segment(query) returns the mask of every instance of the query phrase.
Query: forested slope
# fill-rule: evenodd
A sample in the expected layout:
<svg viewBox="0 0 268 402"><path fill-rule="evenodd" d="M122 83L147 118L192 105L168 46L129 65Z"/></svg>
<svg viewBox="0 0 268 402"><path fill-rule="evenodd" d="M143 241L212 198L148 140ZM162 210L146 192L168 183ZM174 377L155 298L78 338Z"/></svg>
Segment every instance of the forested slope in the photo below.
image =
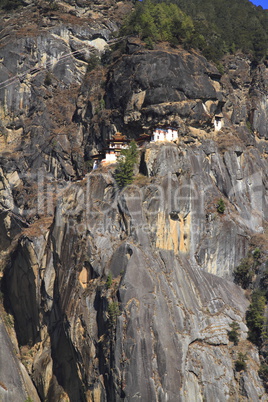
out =
<svg viewBox="0 0 268 402"><path fill-rule="evenodd" d="M137 34L147 41L148 46L152 46L155 41L168 40L174 45L181 43L188 47L192 46L201 50L206 57L216 61L226 53L240 50L251 55L255 62L267 57L268 43L268 11L253 5L249 0L206 0L202 1L194 0L174 0L169 2L154 0L145 0L142 2L138 2L133 13L124 24L123 32Z"/></svg>

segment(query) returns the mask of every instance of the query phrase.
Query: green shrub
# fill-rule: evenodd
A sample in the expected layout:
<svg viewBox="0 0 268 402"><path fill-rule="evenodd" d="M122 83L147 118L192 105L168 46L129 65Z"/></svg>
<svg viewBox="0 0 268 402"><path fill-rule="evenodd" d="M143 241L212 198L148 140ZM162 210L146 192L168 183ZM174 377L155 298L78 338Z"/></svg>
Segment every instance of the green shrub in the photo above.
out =
<svg viewBox="0 0 268 402"><path fill-rule="evenodd" d="M7 313L3 315L3 319L6 326L11 328L14 327L14 319L13 315Z"/></svg>
<svg viewBox="0 0 268 402"><path fill-rule="evenodd" d="M138 157L138 150L136 142L132 140L128 148L122 150L120 155L117 161L117 164L115 172L115 179L120 189L127 185L132 183L134 178L134 166L137 161Z"/></svg>
<svg viewBox="0 0 268 402"><path fill-rule="evenodd" d="M84 169L86 172L90 172L91 171L93 167L93 163L94 163L92 159L88 160L85 160L84 163Z"/></svg>
<svg viewBox="0 0 268 402"><path fill-rule="evenodd" d="M218 200L217 207L217 212L221 214L223 214L225 211L225 204L222 198Z"/></svg>
<svg viewBox="0 0 268 402"><path fill-rule="evenodd" d="M252 342L258 346L262 343L262 339L264 334L264 316L266 300L264 291L258 289L252 293L252 300L249 308L246 313L246 322L249 329L248 335L248 339Z"/></svg>
<svg viewBox="0 0 268 402"><path fill-rule="evenodd" d="M117 318L120 314L119 302L110 302L108 306L108 312L109 322L111 326L114 326L116 323Z"/></svg>
<svg viewBox="0 0 268 402"><path fill-rule="evenodd" d="M99 56L95 54L92 54L92 55L89 60L88 63L87 68L87 72L91 72L92 71L99 65L101 60Z"/></svg>
<svg viewBox="0 0 268 402"><path fill-rule="evenodd" d="M243 371L241 370L246 371L247 367L246 363L247 357L247 355L242 353L243 352L239 352L238 357L238 358L235 362L235 370L238 372Z"/></svg>
<svg viewBox="0 0 268 402"><path fill-rule="evenodd" d="M226 72L225 71L223 64L221 62L217 62L216 65L220 74L222 75Z"/></svg>
<svg viewBox="0 0 268 402"><path fill-rule="evenodd" d="M265 269L261 276L260 281L260 287L265 293L266 298L268 301L268 264L266 261L265 265Z"/></svg>
<svg viewBox="0 0 268 402"><path fill-rule="evenodd" d="M260 368L258 372L259 376L263 381L264 389L265 387L266 393L268 390L268 365L265 363L261 363L261 364Z"/></svg>
<svg viewBox="0 0 268 402"><path fill-rule="evenodd" d="M108 290L111 286L112 284L112 275L113 274L109 273L106 281L106 286Z"/></svg>
<svg viewBox="0 0 268 402"><path fill-rule="evenodd" d="M152 39L150 38L146 38L145 40L146 48L150 50L153 50L154 48L154 43Z"/></svg>
<svg viewBox="0 0 268 402"><path fill-rule="evenodd" d="M102 97L99 102L100 108L101 110L105 109L105 101Z"/></svg>
<svg viewBox="0 0 268 402"><path fill-rule="evenodd" d="M28 397L27 398L25 401L26 402L34 402L32 398Z"/></svg>
<svg viewBox="0 0 268 402"><path fill-rule="evenodd" d="M246 123L246 125L249 131L252 132L253 131L252 128L252 123L251 125L250 121L247 120Z"/></svg>
<svg viewBox="0 0 268 402"><path fill-rule="evenodd" d="M230 325L231 329L232 330L228 331L228 335L229 341L233 342L236 346L238 344L239 340L239 331L240 327L238 323L236 322L232 322Z"/></svg>
<svg viewBox="0 0 268 402"><path fill-rule="evenodd" d="M47 72L44 80L44 85L46 86L50 86L52 83L52 76L50 72Z"/></svg>
<svg viewBox="0 0 268 402"><path fill-rule="evenodd" d="M252 281L254 274L254 272L252 264L250 259L246 257L247 258L242 259L239 265L235 268L234 273L234 280L237 284L241 285L243 289L247 289L252 282Z"/></svg>
<svg viewBox="0 0 268 402"><path fill-rule="evenodd" d="M252 254L254 259L258 261L260 259L261 255L261 250L257 247L253 252Z"/></svg>
<svg viewBox="0 0 268 402"><path fill-rule="evenodd" d="M248 252L248 256L241 260L240 264L234 270L234 282L240 285L245 289L248 288L251 284L257 267L261 264L260 257L261 259L261 251L258 247L252 252ZM268 275L268 271L267 269L267 273Z"/></svg>
<svg viewBox="0 0 268 402"><path fill-rule="evenodd" d="M247 289L252 282L252 281L254 274L253 269L252 271L252 266L249 261L245 257L235 269L234 272L234 279L235 283L242 286L243 289Z"/></svg>

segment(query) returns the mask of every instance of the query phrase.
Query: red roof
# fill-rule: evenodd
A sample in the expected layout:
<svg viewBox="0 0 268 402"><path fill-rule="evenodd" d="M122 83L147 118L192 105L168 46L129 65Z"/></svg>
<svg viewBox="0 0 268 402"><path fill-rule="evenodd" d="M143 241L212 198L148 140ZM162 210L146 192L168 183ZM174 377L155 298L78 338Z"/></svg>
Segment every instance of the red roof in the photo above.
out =
<svg viewBox="0 0 268 402"><path fill-rule="evenodd" d="M126 143L130 141L125 135L123 135L119 132L118 132L114 135L113 135L111 139L107 140L108 144L109 143L113 142L111 143L121 142Z"/></svg>

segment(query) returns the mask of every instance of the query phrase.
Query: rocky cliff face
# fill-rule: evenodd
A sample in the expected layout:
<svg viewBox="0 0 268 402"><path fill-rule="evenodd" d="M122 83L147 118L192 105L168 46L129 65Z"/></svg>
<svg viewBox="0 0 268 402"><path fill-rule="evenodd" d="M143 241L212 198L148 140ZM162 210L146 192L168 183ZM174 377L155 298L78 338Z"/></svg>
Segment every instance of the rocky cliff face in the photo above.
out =
<svg viewBox="0 0 268 402"><path fill-rule="evenodd" d="M0 326L8 370L14 373L14 387L1 365L0 394L4 401L14 400L14 395L23 395L22 399L58 401L209 401L268 400L258 373L260 362L257 348L247 340L245 315L249 302L244 291L233 283L233 270L247 253L258 247L266 254L267 228L267 65L254 66L244 55L227 56L223 62L224 74L195 51L165 48L163 44L150 52L137 39L128 39L125 53L104 51L122 17L132 7L128 2L109 3L59 2L59 9L45 8L40 2L30 2L27 8L1 19L1 131L0 234L3 305L1 312L5 326L11 331L13 317L17 344L11 348L4 327ZM141 149L134 183L119 192L113 176L113 167L90 170L90 156L103 146L108 136L119 130L133 138L159 124L178 126L180 139L177 144L149 144ZM238 346L229 341L228 332L232 322L238 322L240 337ZM247 370L237 372L234 366L240 352L247 355ZM223 128L215 132L214 121L218 116ZM221 198L225 207L223 215L216 210ZM19 360L23 361L32 382L20 365Z"/></svg>

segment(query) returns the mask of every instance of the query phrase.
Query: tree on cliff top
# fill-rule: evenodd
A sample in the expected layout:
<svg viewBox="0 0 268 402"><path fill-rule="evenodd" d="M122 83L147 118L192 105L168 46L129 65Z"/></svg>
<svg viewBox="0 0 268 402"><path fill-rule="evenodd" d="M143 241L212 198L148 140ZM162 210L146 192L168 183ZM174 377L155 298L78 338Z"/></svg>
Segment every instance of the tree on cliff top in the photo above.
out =
<svg viewBox="0 0 268 402"><path fill-rule="evenodd" d="M122 150L120 155L117 160L117 164L115 172L115 179L120 189L127 185L132 183L134 176L134 166L137 161L138 157L138 149L135 141L133 140L132 139L128 148Z"/></svg>
<svg viewBox="0 0 268 402"><path fill-rule="evenodd" d="M129 34L133 34L138 36L145 41L151 40L155 42L160 41L166 41L179 43L190 42L192 35L194 26L191 18L183 12L180 9L176 4L168 3L158 3L152 0L145 0L142 2L138 2L133 13L128 17L122 28L122 33L126 35Z"/></svg>
<svg viewBox="0 0 268 402"><path fill-rule="evenodd" d="M122 29L124 35L137 35L148 44L159 41L167 41L174 45L180 43L188 47L199 48L208 59L217 61L226 53L232 53L239 50L250 55L254 60L259 61L268 56L268 11L253 5L247 0L173 0L169 1L163 0L144 0L135 4L135 9L125 22Z"/></svg>
<svg viewBox="0 0 268 402"><path fill-rule="evenodd" d="M217 56L221 56L225 53L241 50L242 52L250 54L254 59L258 61L267 56L268 46L267 42L268 38L268 12L260 7L256 7L249 0L204 0L200 1L192 0L171 0L176 4L193 19L196 32L202 33L205 39L206 46L202 49L205 55L213 59Z"/></svg>

